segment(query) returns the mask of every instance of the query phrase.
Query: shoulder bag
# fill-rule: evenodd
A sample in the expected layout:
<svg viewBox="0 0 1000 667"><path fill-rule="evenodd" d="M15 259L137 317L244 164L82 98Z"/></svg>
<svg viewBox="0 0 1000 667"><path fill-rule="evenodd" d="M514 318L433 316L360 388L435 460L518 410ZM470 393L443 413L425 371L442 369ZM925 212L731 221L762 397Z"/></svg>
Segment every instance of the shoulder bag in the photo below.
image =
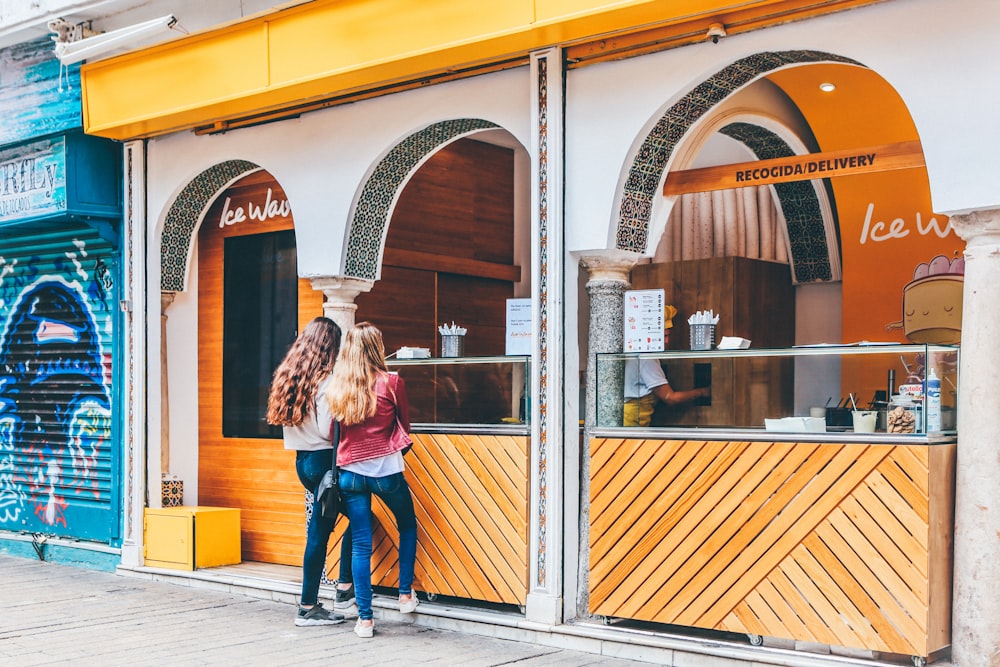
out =
<svg viewBox="0 0 1000 667"><path fill-rule="evenodd" d="M334 421L331 426L331 440L333 444L331 470L327 471L314 492L315 497L319 504L322 517L336 519L341 510L342 502L339 484L339 467L337 463L337 454L340 436L340 426L339 421Z"/></svg>

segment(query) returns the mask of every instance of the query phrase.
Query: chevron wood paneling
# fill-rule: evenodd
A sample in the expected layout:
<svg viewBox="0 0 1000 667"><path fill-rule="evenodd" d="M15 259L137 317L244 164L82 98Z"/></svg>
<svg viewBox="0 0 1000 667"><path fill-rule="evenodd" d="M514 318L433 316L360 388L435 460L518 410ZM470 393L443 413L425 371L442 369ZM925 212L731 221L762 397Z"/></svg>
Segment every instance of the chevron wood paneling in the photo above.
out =
<svg viewBox="0 0 1000 667"><path fill-rule="evenodd" d="M528 572L528 484L529 441L527 436L493 436L466 434L421 434L413 434L414 446L406 457L406 476L413 495L418 525L418 546L414 588L420 591L491 602L525 605L526 601ZM373 539L372 578L373 586L398 587L398 534L392 514L379 502L374 502L376 527ZM339 541L331 540L327 562L329 579L335 579L339 568ZM343 532L346 522L342 520L337 525L338 536Z"/></svg>
<svg viewBox="0 0 1000 667"><path fill-rule="evenodd" d="M590 573L590 611L594 614L783 638L925 657L949 644L951 555L955 445L811 443L603 439L591 440Z"/></svg>

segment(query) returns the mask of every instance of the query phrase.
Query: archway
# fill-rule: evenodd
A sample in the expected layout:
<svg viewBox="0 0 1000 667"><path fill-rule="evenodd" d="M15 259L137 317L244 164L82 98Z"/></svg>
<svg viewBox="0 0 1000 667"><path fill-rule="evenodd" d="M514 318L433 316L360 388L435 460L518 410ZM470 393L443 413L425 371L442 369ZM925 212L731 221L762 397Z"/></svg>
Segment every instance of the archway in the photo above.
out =
<svg viewBox="0 0 1000 667"><path fill-rule="evenodd" d="M378 276L386 233L393 208L405 184L422 163L444 146L464 136L499 128L497 124L481 119L468 118L443 121L428 126L410 135L392 147L374 167L365 181L350 216L351 224L344 261L344 276L374 281Z"/></svg>
<svg viewBox="0 0 1000 667"><path fill-rule="evenodd" d="M260 165L244 160L228 160L204 170L184 186L172 203L165 217L161 234L160 265L161 269L160 290L166 292L185 292L188 263L192 250L192 240L206 208L226 185L251 172L261 169Z"/></svg>

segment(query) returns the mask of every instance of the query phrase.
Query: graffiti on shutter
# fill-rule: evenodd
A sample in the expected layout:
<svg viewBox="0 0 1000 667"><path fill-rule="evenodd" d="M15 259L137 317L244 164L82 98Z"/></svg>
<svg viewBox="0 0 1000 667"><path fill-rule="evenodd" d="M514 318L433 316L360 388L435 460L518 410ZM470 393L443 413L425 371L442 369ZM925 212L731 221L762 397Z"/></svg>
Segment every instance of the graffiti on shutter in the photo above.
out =
<svg viewBox="0 0 1000 667"><path fill-rule="evenodd" d="M112 377L113 337L116 319L113 275L114 256L110 244L87 226L39 224L4 230L0 242L0 529L33 532L105 541L118 535L118 461L121 447L114 444Z"/></svg>

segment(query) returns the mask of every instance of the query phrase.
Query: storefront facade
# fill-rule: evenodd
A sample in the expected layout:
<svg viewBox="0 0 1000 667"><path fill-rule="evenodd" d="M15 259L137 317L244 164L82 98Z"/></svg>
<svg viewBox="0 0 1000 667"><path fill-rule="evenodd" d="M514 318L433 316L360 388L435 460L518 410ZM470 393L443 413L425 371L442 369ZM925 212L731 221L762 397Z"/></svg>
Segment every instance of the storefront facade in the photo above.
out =
<svg viewBox="0 0 1000 667"><path fill-rule="evenodd" d="M0 72L5 82L3 135L0 139L0 275L0 434L0 547L6 552L112 570L119 561L123 489L122 430L115 417L122 412L122 394L111 390L121 372L123 274L121 263L120 149L111 141L84 135L80 129L79 94L78 72L61 73L45 42L31 41L0 51Z"/></svg>
<svg viewBox="0 0 1000 667"><path fill-rule="evenodd" d="M976 455L993 417L963 389L994 386L982 299L992 288L989 250L996 200L987 146L997 134L982 103L954 115L952 73L989 57L964 37L969 16L941 15L928 3L888 2L684 45L664 50L641 47L601 57L599 41L540 42L518 61L429 86L407 86L297 113L277 88L258 101L233 81L235 103L213 105L189 89L187 111L88 106L89 132L126 140L126 185L146 198L135 212L149 282L146 303L148 321L166 317L163 329L150 328L146 351L148 378L148 409L150 499L164 473L183 480L185 504L228 503L216 484L222 463L211 463L202 398L206 358L220 355L204 346L215 296L203 234L240 180L265 171L292 213L297 277L323 296L309 306L348 327L356 318L375 320L392 333L388 348L417 344L437 350L433 326L462 318L479 299L460 300L474 282L497 308L476 315L466 346L470 355L501 355L500 341L469 350L502 322L503 297L531 297L534 329L524 458L514 485L526 491L511 515L525 527L508 541L524 591L498 601L522 606L525 619L553 626L605 614L591 598L590 436L603 395L597 390L594 354L622 351L622 299L644 265L735 256L785 265L794 300L790 344L906 340L904 293L917 267L938 257L965 257L956 519L954 629L992 606L965 588L963 571L990 549L962 512L976 494L988 469ZM419 228L464 203L474 208L495 197L502 254L477 250L448 265L446 248L421 246ZM168 50L154 49L84 68L84 84L93 97L135 77L146 61L159 66L185 45L183 39ZM496 182L478 181L440 210L418 204L443 198L449 182L433 170L485 162L495 165ZM732 168L736 185L720 188L672 186L672 178L698 179L694 170L756 162L767 163L767 176L757 167ZM785 168L833 172L822 179L773 181L770 171ZM302 494L291 481L274 481L287 495L284 516L293 516ZM140 532L122 553L125 566L142 567ZM962 49L902 49L888 36L901 34L914 44L962 45ZM391 318L415 302L403 321L418 320L420 307L434 315L410 331ZM394 237L408 209L416 221L407 235ZM823 403L827 396L797 396L795 408ZM622 18L610 11L596 19L610 29ZM142 494L131 496L127 512L139 516ZM837 97L825 97L818 84L834 83ZM262 556L293 565L294 547L284 556ZM964 443L979 465L963 466ZM249 108L268 108L274 118L246 113ZM771 162L812 155L812 163ZM446 276L457 276L459 288L448 292ZM314 19L332 9L320 2Z"/></svg>

